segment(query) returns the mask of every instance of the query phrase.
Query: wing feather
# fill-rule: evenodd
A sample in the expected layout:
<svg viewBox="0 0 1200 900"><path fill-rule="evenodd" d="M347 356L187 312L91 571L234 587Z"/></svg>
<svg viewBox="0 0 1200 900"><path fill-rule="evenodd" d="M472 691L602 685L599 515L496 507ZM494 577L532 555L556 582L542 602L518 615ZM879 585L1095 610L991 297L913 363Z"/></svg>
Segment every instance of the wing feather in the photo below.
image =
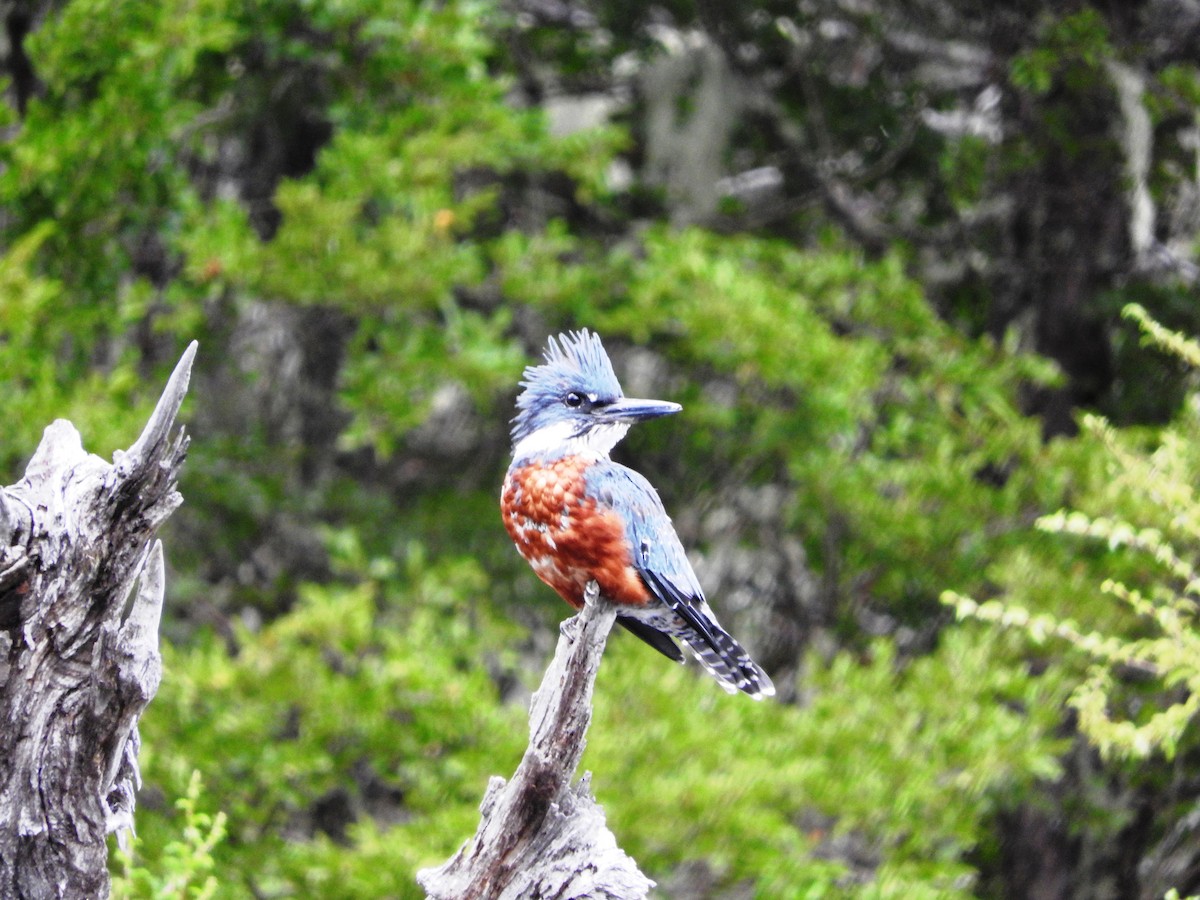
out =
<svg viewBox="0 0 1200 900"><path fill-rule="evenodd" d="M727 691L741 690L757 698L775 693L771 680L734 638L722 629L708 605L683 547L655 489L642 475L621 465L605 460L593 464L586 472L589 495L622 516L634 566L647 588L674 616L652 611L624 616L632 621L640 619L637 629L623 620L623 625L669 657L677 659L650 635L656 633L679 653L671 638L680 638Z"/></svg>
<svg viewBox="0 0 1200 900"><path fill-rule="evenodd" d="M680 663L685 661L682 651L670 636L649 624L638 619L626 616L618 616L616 621L631 633L673 661Z"/></svg>

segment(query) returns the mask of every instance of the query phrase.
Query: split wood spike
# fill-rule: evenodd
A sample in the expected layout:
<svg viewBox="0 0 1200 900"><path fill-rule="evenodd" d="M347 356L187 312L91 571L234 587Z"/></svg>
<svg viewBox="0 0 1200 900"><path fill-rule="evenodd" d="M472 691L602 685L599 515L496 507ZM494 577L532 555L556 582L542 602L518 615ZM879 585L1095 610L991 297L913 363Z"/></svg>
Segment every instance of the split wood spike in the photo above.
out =
<svg viewBox="0 0 1200 900"><path fill-rule="evenodd" d="M107 834L132 829L135 792L140 785L138 720L158 688L161 672L158 635L164 592L163 548L154 534L183 500L175 488L189 441L181 428L171 432L187 389L197 345L194 341L185 351L138 440L127 451L115 453L112 464L84 450L78 430L64 419L49 425L20 482L0 490L0 897L12 900L101 900L109 895Z"/></svg>

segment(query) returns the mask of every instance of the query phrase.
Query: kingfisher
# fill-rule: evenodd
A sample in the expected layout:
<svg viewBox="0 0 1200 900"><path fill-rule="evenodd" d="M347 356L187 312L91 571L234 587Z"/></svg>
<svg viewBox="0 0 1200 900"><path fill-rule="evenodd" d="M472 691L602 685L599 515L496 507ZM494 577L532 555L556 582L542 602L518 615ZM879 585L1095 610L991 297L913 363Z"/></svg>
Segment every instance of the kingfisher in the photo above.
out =
<svg viewBox="0 0 1200 900"><path fill-rule="evenodd" d="M543 364L525 368L512 429L513 457L501 491L501 509L506 530L537 576L576 609L583 607L586 586L594 579L602 595L618 607L617 622L670 659L682 663L685 659L676 640L681 641L727 692L741 691L758 700L776 693L770 678L718 621L707 601L658 493L643 475L610 459L610 452L635 423L679 412L683 407L672 402L626 398L599 337L586 329L549 338Z"/></svg>

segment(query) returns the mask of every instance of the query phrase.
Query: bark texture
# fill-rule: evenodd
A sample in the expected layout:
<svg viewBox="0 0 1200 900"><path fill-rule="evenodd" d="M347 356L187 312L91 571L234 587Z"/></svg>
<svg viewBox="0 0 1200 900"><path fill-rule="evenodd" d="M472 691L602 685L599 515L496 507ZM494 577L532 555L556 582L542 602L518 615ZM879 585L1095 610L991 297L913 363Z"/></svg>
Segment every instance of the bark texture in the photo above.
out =
<svg viewBox="0 0 1200 900"><path fill-rule="evenodd" d="M186 392L196 343L185 351L142 435L128 451L115 453L112 465L83 449L79 432L66 420L51 423L19 483L0 490L0 896L17 900L108 897L107 834L132 828L135 790L139 787L137 719L157 691L161 673L158 634L164 587L163 552L154 532L182 500L175 487L188 442L181 428L172 436L173 422Z"/></svg>
<svg viewBox="0 0 1200 900"><path fill-rule="evenodd" d="M585 773L578 783L571 784L586 744L594 682L607 637L615 620L615 608L599 598L595 582L588 584L585 608L563 625L555 656L531 702L529 746L511 781L493 776L481 806L482 819L475 835L443 866L418 872L418 881L432 900L515 900L532 897L579 898L611 898L621 900L644 897L654 885L619 847L606 825L603 811L590 795L590 773Z"/></svg>

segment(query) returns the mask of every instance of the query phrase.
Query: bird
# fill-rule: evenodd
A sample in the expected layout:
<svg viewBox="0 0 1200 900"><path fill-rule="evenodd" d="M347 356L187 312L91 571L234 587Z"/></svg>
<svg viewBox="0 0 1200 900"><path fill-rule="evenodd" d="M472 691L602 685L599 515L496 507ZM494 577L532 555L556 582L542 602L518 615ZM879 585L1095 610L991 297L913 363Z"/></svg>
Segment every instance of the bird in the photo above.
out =
<svg viewBox="0 0 1200 900"><path fill-rule="evenodd" d="M758 700L776 693L770 677L719 623L708 602L657 491L643 475L610 459L610 452L634 424L682 411L675 402L626 398L599 336L585 328L549 337L543 363L525 368L511 429L513 457L503 483L500 506L506 531L538 577L577 610L583 607L588 583L595 580L601 595L617 607L617 622L673 661L685 662L679 640L728 693L740 691Z"/></svg>

